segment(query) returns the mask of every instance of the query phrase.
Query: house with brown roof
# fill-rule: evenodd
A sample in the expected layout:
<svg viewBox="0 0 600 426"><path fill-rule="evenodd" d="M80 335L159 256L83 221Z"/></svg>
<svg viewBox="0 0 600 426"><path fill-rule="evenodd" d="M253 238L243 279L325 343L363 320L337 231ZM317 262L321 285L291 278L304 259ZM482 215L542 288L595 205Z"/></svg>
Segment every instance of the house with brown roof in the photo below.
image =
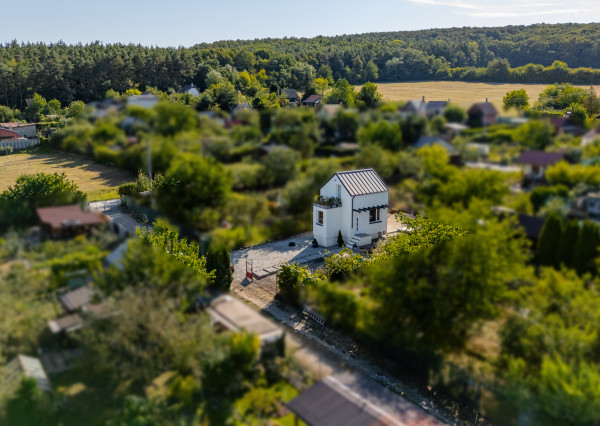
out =
<svg viewBox="0 0 600 426"><path fill-rule="evenodd" d="M94 212L84 211L79 204L74 205L39 208L35 209L41 223L42 229L45 233L53 238L68 238L88 232L93 228L109 222L109 218L99 212Z"/></svg>
<svg viewBox="0 0 600 426"><path fill-rule="evenodd" d="M0 128L0 141L11 140L15 140L21 138L22 136L18 133L12 130L4 129L5 128Z"/></svg>
<svg viewBox="0 0 600 426"><path fill-rule="evenodd" d="M492 103L488 102L486 98L486 102L481 102L475 103L471 106L467 112L468 120L467 120L470 125L475 125L488 126L495 123L498 116L498 112Z"/></svg>
<svg viewBox="0 0 600 426"><path fill-rule="evenodd" d="M550 123L556 130L556 135L566 134L577 135L581 135L585 133L585 129L575 120L568 116L564 116L560 117L550 117Z"/></svg>
<svg viewBox="0 0 600 426"><path fill-rule="evenodd" d="M317 106L321 104L323 99L323 95L319 94L315 94L307 97L302 103L303 105L308 106L313 106L311 107Z"/></svg>
<svg viewBox="0 0 600 426"><path fill-rule="evenodd" d="M556 152L532 151L528 150L522 152L517 162L523 166L523 170L524 178L534 180L544 179L545 173L548 167L564 159L564 154Z"/></svg>
<svg viewBox="0 0 600 426"><path fill-rule="evenodd" d="M320 246L329 247L337 244L338 234L341 232L345 245L352 247L370 245L374 239L382 237L387 231L388 199L388 189L384 182L372 168L362 170L347 171L335 173L323 186L317 198L313 204L313 234L315 239Z"/></svg>
<svg viewBox="0 0 600 426"><path fill-rule="evenodd" d="M37 127L36 123L22 123L10 122L8 123L0 123L0 127L9 130L13 131L17 133L22 137L29 138L33 138L37 137Z"/></svg>

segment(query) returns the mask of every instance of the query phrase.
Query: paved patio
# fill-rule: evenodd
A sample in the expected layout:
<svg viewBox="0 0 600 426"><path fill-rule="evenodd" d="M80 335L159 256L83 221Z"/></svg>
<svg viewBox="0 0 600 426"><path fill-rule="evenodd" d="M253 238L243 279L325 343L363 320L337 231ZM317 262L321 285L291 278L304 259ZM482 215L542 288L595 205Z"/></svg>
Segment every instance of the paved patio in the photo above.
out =
<svg viewBox="0 0 600 426"><path fill-rule="evenodd" d="M119 199L88 203L90 210L101 212L110 218L112 222L113 222L122 229L122 231L127 233L131 236L135 236L137 227L145 229L152 229L152 226L141 222L134 218L131 214L121 203L121 199Z"/></svg>
<svg viewBox="0 0 600 426"><path fill-rule="evenodd" d="M240 282L244 280L246 271L246 260L251 261L255 277L259 279L278 272L281 264L294 262L300 264L305 264L332 254L339 252L341 249L337 247L325 248L321 247L313 248L312 243L313 237L312 233L305 233L283 240L265 243L255 246L236 250L231 253L231 260L235 267L234 278L234 282ZM295 244L290 247L290 243Z"/></svg>
<svg viewBox="0 0 600 426"><path fill-rule="evenodd" d="M327 248L320 247L316 248L312 247L313 234L311 232L302 234L283 240L265 243L255 246L236 250L231 253L231 259L232 263L235 267L234 278L234 282L241 282L245 279L246 267L246 260L252 263L253 270L255 278L260 279L276 273L280 270L280 265L293 262L300 264L305 264L328 256L339 252L342 249L336 246ZM387 224L387 230L388 234L392 234L403 231L407 228L396 219L394 215L388 215ZM295 244L290 247L290 243Z"/></svg>

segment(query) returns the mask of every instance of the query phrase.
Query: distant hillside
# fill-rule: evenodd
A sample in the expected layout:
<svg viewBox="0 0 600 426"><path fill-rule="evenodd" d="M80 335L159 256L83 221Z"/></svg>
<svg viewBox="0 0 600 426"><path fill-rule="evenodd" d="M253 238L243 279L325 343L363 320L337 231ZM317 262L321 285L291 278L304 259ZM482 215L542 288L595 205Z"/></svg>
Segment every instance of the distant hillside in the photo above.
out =
<svg viewBox="0 0 600 426"><path fill-rule="evenodd" d="M357 34L329 37L271 39L240 41L223 41L207 44L198 44L199 48L232 48L249 47L254 49L265 47L297 56L321 54L328 60L343 52L359 52L364 56L360 59L382 59L399 48L413 48L438 58L443 58L453 67L463 67L470 66L485 67L490 60L497 58L505 58L515 67L531 63L549 66L556 60L565 62L572 67L585 67L600 68L600 22L590 24L540 24L525 26L515 26L476 28L471 27Z"/></svg>
<svg viewBox="0 0 600 426"><path fill-rule="evenodd" d="M13 107L24 108L26 99L36 92L48 99L56 98L64 103L77 99L88 101L103 97L108 89L123 91L134 85L143 90L149 86L162 90L175 89L192 82L202 91L215 81L215 76L229 81L243 93L252 78L274 93L278 88L291 87L302 91L309 89L316 76L331 80L344 78L354 85L370 81L450 80L533 83L571 82L578 84L600 84L600 24L541 25L486 28L459 28L362 34L330 37L269 39L241 41L224 41L185 48L156 48L137 45L110 45L20 44L13 42L0 46L0 103ZM248 71L248 76L240 77L239 71Z"/></svg>

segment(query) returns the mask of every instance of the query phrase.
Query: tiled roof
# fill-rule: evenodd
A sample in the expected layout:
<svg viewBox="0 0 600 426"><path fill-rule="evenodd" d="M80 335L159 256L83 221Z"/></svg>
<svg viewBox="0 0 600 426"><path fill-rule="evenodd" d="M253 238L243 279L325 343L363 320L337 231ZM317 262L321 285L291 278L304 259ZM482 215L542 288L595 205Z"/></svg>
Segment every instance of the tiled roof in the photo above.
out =
<svg viewBox="0 0 600 426"><path fill-rule="evenodd" d="M539 166L544 166L553 164L563 159L563 154L554 152L554 153L539 151L523 151L517 161L522 164L527 164Z"/></svg>
<svg viewBox="0 0 600 426"><path fill-rule="evenodd" d="M323 95L319 94L313 94L315 95L311 95L303 102L309 102L309 103L321 101L323 97Z"/></svg>
<svg viewBox="0 0 600 426"><path fill-rule="evenodd" d="M21 137L22 136L18 133L10 130L0 129L0 138L6 139L7 138L13 139L17 139Z"/></svg>
<svg viewBox="0 0 600 426"><path fill-rule="evenodd" d="M69 205L67 206L49 207L36 209L38 215L42 223L50 225L54 229L61 229L64 224L64 226L75 225L96 225L108 222L108 218L100 213L83 211L80 205Z"/></svg>
<svg viewBox="0 0 600 426"><path fill-rule="evenodd" d="M388 191L387 187L383 181L373 169L363 169L365 170L360 170L340 172L336 173L337 176L342 184L344 186L351 196L379 193Z"/></svg>

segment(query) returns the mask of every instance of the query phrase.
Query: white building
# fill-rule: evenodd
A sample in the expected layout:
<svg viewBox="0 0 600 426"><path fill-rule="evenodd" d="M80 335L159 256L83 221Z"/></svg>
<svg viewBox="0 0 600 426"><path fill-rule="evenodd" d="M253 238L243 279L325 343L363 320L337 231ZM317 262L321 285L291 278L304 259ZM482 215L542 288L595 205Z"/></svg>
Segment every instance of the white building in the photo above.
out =
<svg viewBox="0 0 600 426"><path fill-rule="evenodd" d="M148 94L137 95L133 95L128 98L127 103L130 107L132 105L139 106L145 108L153 108L159 100L159 98L153 94L147 93Z"/></svg>
<svg viewBox="0 0 600 426"><path fill-rule="evenodd" d="M338 233L341 232L345 245L352 247L367 245L384 234L387 229L388 199L388 188L382 180L373 169L338 172L322 187L318 198L313 205L313 231L314 237L320 246L328 247L338 244Z"/></svg>
<svg viewBox="0 0 600 426"><path fill-rule="evenodd" d="M36 123L20 123L12 122L10 123L0 123L0 127L13 131L26 138L37 138L37 130Z"/></svg>
<svg viewBox="0 0 600 426"><path fill-rule="evenodd" d="M192 83L190 85L186 85L182 87L179 91L179 93L185 93L189 94L193 96L198 96L201 94L200 93L197 87Z"/></svg>

